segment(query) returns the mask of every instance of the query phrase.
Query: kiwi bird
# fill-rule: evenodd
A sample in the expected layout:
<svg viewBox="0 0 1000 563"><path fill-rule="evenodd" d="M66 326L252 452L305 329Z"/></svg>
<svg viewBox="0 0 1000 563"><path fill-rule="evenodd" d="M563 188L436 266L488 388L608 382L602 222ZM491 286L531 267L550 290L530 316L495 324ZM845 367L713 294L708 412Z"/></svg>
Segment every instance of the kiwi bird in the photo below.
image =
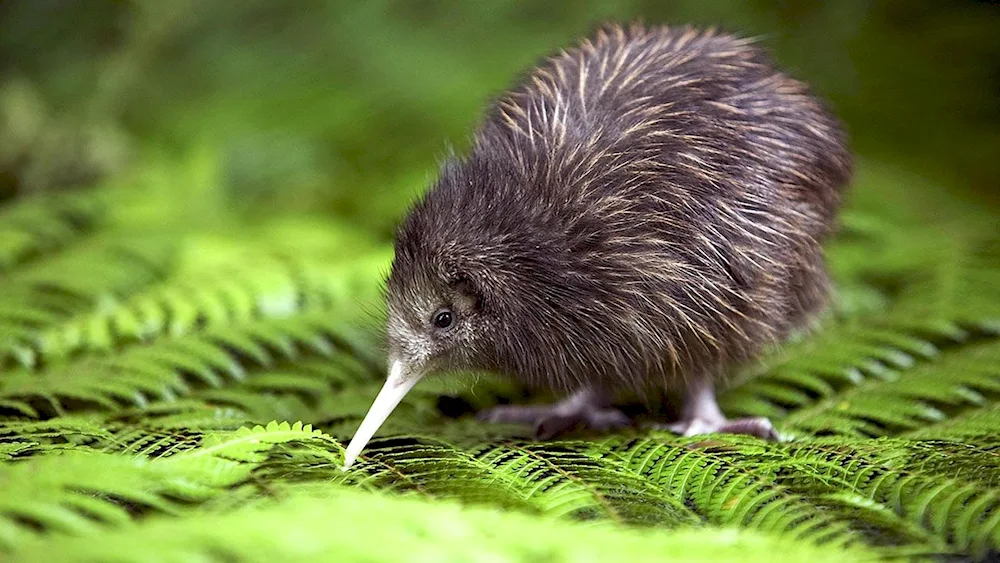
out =
<svg viewBox="0 0 1000 563"><path fill-rule="evenodd" d="M346 451L345 470L407 392L428 374L457 370L489 372L567 395L552 405L502 405L479 414L482 420L531 424L541 439L581 426L604 430L631 423L613 404L614 397L664 390L681 397L680 419L667 426L682 436L723 431L775 438L771 423L765 418L727 419L716 404L716 386L735 368L752 361L791 332L808 327L826 305L830 287L821 244L833 232L838 207L852 170L844 129L806 85L780 72L756 42L714 30L635 25L606 25L573 47L551 55L490 106L466 155L447 158L433 187L415 204L396 231L394 260L386 283L389 377Z"/></svg>

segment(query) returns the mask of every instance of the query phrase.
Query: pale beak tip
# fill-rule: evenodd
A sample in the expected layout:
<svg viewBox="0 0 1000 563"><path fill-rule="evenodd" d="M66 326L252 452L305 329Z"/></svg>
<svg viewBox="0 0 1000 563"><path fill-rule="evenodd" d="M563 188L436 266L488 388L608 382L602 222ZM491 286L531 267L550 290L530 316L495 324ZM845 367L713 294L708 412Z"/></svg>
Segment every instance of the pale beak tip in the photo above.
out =
<svg viewBox="0 0 1000 563"><path fill-rule="evenodd" d="M346 472L354 463L360 453L373 435L406 394L416 383L421 377L410 374L410 378L404 378L405 374L404 365L398 361L394 361L387 379L351 441L346 450L344 464L342 471Z"/></svg>

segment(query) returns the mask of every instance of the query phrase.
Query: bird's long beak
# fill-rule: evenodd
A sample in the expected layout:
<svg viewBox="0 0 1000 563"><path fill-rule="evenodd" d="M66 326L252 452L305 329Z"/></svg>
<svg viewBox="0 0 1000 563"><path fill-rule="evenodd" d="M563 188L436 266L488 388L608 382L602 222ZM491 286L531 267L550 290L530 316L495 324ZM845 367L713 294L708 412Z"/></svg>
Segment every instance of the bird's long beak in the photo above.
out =
<svg viewBox="0 0 1000 563"><path fill-rule="evenodd" d="M414 370L405 362L398 360L392 360L387 379L348 446L345 453L344 471L348 470L364 447L404 397L423 376L422 370Z"/></svg>

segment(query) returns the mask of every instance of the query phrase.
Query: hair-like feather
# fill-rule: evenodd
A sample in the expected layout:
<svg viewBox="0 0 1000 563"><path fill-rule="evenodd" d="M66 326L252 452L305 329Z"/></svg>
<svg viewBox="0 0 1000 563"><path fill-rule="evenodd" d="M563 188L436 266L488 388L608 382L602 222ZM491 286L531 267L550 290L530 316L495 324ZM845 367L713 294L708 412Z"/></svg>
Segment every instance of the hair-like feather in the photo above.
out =
<svg viewBox="0 0 1000 563"><path fill-rule="evenodd" d="M765 53L750 41L711 30L605 26L577 46L551 56L490 108L467 156L446 161L434 186L415 206L397 231L396 257L388 282L390 347L433 363L436 369L477 368L509 375L526 383L569 390L584 385L637 390L681 385L685 379L721 375L728 367L751 359L821 310L829 292L821 245L830 232L852 164L841 127L801 83L777 71ZM422 340L431 312L443 304L457 308L462 323L451 334Z"/></svg>

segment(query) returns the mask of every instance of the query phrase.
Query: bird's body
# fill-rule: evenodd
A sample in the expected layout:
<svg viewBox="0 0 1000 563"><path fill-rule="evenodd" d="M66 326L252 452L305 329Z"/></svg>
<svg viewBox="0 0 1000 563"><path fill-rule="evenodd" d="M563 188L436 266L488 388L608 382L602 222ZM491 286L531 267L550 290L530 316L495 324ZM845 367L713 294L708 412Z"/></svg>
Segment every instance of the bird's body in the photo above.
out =
<svg viewBox="0 0 1000 563"><path fill-rule="evenodd" d="M570 421L596 422L585 410L608 412L603 397L623 391L682 390L692 403L712 402L688 417L719 420L696 428L727 430L715 405L712 381L748 361L820 312L829 292L821 245L831 232L842 191L850 175L850 158L840 126L800 83L775 70L765 54L746 39L687 28L604 27L576 47L550 57L491 107L466 157L447 161L437 182L401 224L396 238L396 256L388 286L390 356L401 365L400 376L455 369L486 370L559 391L587 390L574 396L581 409L566 401L550 410L504 407L487 418L542 423L559 412ZM443 310L452 322L440 322Z"/></svg>

